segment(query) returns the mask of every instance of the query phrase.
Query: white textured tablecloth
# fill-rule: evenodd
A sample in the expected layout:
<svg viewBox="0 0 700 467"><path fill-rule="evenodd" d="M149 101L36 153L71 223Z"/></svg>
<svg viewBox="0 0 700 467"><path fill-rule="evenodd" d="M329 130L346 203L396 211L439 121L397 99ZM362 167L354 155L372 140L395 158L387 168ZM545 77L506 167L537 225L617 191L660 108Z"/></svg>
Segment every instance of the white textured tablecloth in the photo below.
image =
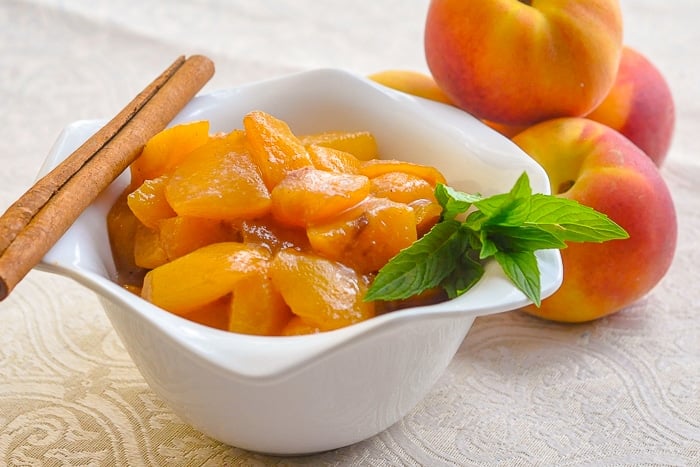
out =
<svg viewBox="0 0 700 467"><path fill-rule="evenodd" d="M697 0L623 0L626 43L641 51L661 69L669 81L677 103L677 133L663 172L676 202L680 229L677 255L668 276L647 297L611 317L583 325L561 325L543 322L516 311L478 319L451 365L428 396L400 422L371 439L343 449L312 456L283 459L246 452L211 440L182 422L150 391L114 333L93 294L70 280L33 271L0 306L0 465L696 465L700 465L700 164L700 65ZM426 71L422 46L423 21L429 0L266 0L262 2L214 0L0 0L0 209L4 209L28 187L61 128L78 119L110 117L180 54L204 53L214 60L218 70L205 91L310 68L340 67L364 74L393 67Z"/></svg>

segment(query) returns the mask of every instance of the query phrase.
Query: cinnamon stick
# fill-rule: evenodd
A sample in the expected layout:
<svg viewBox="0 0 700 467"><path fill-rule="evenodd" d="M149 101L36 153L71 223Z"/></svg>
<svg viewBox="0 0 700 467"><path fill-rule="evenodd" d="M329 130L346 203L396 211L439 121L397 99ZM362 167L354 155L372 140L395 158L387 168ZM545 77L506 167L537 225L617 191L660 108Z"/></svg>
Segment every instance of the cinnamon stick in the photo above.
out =
<svg viewBox="0 0 700 467"><path fill-rule="evenodd" d="M180 57L130 102L126 107L53 170L39 180L0 216L0 300L5 299L17 284L43 257L95 198L137 157L148 140L163 129L196 94L213 75L215 66L207 57L195 55L188 58Z"/></svg>

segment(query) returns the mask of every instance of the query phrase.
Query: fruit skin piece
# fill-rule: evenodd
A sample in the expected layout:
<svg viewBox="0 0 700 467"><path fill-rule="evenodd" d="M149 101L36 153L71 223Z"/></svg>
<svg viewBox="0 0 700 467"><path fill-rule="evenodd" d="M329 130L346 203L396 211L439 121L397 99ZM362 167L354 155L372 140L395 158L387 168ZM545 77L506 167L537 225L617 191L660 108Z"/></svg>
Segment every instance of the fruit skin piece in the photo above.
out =
<svg viewBox="0 0 700 467"><path fill-rule="evenodd" d="M601 104L587 117L612 127L627 137L648 155L658 167L664 162L671 144L675 125L675 105L669 85L660 71L647 57L630 47L624 47L616 80L611 90Z"/></svg>
<svg viewBox="0 0 700 467"><path fill-rule="evenodd" d="M618 0L542 0L527 2L516 0L431 0L427 14L424 35L425 56L432 76L453 103L478 118L511 125L527 125L551 118L565 116L581 116L590 112L604 99L615 79L622 47L622 15Z"/></svg>
<svg viewBox="0 0 700 467"><path fill-rule="evenodd" d="M540 308L530 306L525 309L528 313L551 320L566 322L583 322L593 320L616 312L644 296L663 278L670 266L675 252L677 236L677 223L675 207L669 190L656 166L641 150L618 132L600 123L584 118L561 118L540 123L514 137L514 142L544 167L549 177L553 193L572 199L606 214L629 233L631 238L600 243L573 243L561 251L564 269L563 283L559 290L543 301Z"/></svg>

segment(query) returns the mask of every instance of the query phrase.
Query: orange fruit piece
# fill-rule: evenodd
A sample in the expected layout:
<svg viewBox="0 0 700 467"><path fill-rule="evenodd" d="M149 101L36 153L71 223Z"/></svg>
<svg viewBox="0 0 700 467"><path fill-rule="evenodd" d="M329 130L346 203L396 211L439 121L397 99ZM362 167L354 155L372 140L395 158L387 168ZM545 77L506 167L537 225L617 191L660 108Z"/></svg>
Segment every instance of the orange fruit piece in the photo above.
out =
<svg viewBox="0 0 700 467"><path fill-rule="evenodd" d="M184 318L200 324L218 329L224 330L228 330L228 325L230 310L230 295L225 295L219 299L205 304L198 308L183 315Z"/></svg>
<svg viewBox="0 0 700 467"><path fill-rule="evenodd" d="M201 218L185 216L176 216L161 221L158 227L160 243L169 261L173 260L209 244L234 240L235 235L227 222L216 219Z"/></svg>
<svg viewBox="0 0 700 467"><path fill-rule="evenodd" d="M134 247L137 227L141 224L128 206L127 201L128 191L124 191L117 199L110 209L107 215L107 226L109 241L117 275L116 280L120 285L129 286L136 286L141 284L145 270L136 263L134 255Z"/></svg>
<svg viewBox="0 0 700 467"><path fill-rule="evenodd" d="M367 197L363 202L326 223L314 225L307 228L307 236L314 251L327 258L344 263L363 273L376 272L402 249L408 247L417 239L416 218L413 209L402 203L397 203L386 198Z"/></svg>
<svg viewBox="0 0 700 467"><path fill-rule="evenodd" d="M371 192L374 196L387 198L400 203L409 203L419 199L424 199L436 201L434 194L434 186L421 177L408 172L386 172L371 179Z"/></svg>
<svg viewBox="0 0 700 467"><path fill-rule="evenodd" d="M319 326L302 318L302 317L294 315L288 322L282 330L280 335L287 336L304 335L317 333L322 332Z"/></svg>
<svg viewBox="0 0 700 467"><path fill-rule="evenodd" d="M361 164L360 173L370 178L374 178L390 172L402 172L414 175L423 179L429 183L433 187L438 183L446 184L446 180L444 176L440 171L433 167L409 162L389 159L377 159L366 161Z"/></svg>
<svg viewBox="0 0 700 467"><path fill-rule="evenodd" d="M439 220L442 213L442 207L437 202L426 199L418 199L408 204L413 209L415 216L417 233L419 238L429 231Z"/></svg>
<svg viewBox="0 0 700 467"><path fill-rule="evenodd" d="M151 269L155 268L168 262L168 256L161 243L160 236L160 232L158 228L149 228L143 224L139 224L136 229L133 252L136 264L142 268Z"/></svg>
<svg viewBox="0 0 700 467"><path fill-rule="evenodd" d="M432 76L420 72L409 70L400 70L391 69L380 71L369 75L368 78L378 83L390 88L409 94L447 104L453 105L451 101L437 84Z"/></svg>
<svg viewBox="0 0 700 467"><path fill-rule="evenodd" d="M379 154L378 145L374 136L370 131L356 131L352 132L336 131L327 131L318 133L300 136L301 141L305 146L314 145L321 146L339 150L353 154L358 160L365 161L377 158Z"/></svg>
<svg viewBox="0 0 700 467"><path fill-rule="evenodd" d="M240 280L234 287L231 303L230 319L228 325L228 330L239 333L270 336L279 335L293 315L290 309L278 291L274 288L270 279L264 275L254 274Z"/></svg>
<svg viewBox="0 0 700 467"><path fill-rule="evenodd" d="M147 142L140 155L130 166L132 187L139 187L144 180L156 178L170 171L182 161L191 151L204 144L209 140L209 121L197 121L173 126L162 131L155 135Z"/></svg>
<svg viewBox="0 0 700 467"><path fill-rule="evenodd" d="M243 220L237 227L244 243L250 243L266 246L271 252L276 252L282 248L287 248L291 247L304 250L310 248L305 229L296 227L290 227L282 224L276 220L273 216L270 215L262 218L250 219Z"/></svg>
<svg viewBox="0 0 700 467"><path fill-rule="evenodd" d="M323 330L335 329L365 320L375 315L374 304L370 302L364 302L363 298L369 285L369 279L343 264L291 249L283 249L276 254L270 265L269 273L273 284L281 294L293 313L316 324Z"/></svg>
<svg viewBox="0 0 700 467"><path fill-rule="evenodd" d="M253 160L262 172L262 177L268 189L272 190L290 171L304 167L309 167L313 165L311 159L304 146L292 132L287 123L261 111L253 111L244 116L243 122L248 143Z"/></svg>
<svg viewBox="0 0 700 467"><path fill-rule="evenodd" d="M222 219L237 219L264 215L270 208L270 195L264 183L259 170L249 155L240 146L225 138L212 140L197 150L174 170L165 188L165 196L177 215Z"/></svg>
<svg viewBox="0 0 700 467"><path fill-rule="evenodd" d="M165 195L165 188L169 179L169 175L162 175L153 179L147 179L135 190L129 194L127 202L134 215L146 226L152 228L156 228L159 221L166 218L177 215L168 202Z"/></svg>
<svg viewBox="0 0 700 467"><path fill-rule="evenodd" d="M351 153L328 147L316 145L308 145L307 150L315 168L331 172L355 174L359 173L360 160Z"/></svg>
<svg viewBox="0 0 700 467"><path fill-rule="evenodd" d="M272 213L277 220L283 224L291 226L307 226L332 216L353 206L362 200L369 194L370 186L368 177L360 175L332 173L308 167L290 172L272 191L271 195L272 203Z"/></svg>
<svg viewBox="0 0 700 467"><path fill-rule="evenodd" d="M145 275L142 293L142 297L161 308L181 315L194 310L231 292L238 281L251 274L264 274L268 267L270 258L268 250L262 247L235 242L223 242L205 246L190 253L153 269Z"/></svg>

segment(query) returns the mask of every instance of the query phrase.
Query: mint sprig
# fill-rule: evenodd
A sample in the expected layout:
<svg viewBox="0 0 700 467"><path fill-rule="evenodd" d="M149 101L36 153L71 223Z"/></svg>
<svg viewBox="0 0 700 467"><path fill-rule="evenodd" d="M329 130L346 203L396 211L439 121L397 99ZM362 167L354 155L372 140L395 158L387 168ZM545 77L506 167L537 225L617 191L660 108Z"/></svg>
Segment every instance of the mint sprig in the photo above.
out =
<svg viewBox="0 0 700 467"><path fill-rule="evenodd" d="M533 194L527 174L523 173L509 192L488 197L460 192L442 184L436 185L435 196L443 209L440 221L420 239L396 255L379 271L365 297L365 301L406 299L429 289L439 287L445 290L450 299L468 292L483 276L485 262L495 260L510 280L538 307L541 303L540 272L535 254L537 250L566 248L568 242L599 242L630 237L625 230L605 215L573 200L544 194Z"/></svg>

